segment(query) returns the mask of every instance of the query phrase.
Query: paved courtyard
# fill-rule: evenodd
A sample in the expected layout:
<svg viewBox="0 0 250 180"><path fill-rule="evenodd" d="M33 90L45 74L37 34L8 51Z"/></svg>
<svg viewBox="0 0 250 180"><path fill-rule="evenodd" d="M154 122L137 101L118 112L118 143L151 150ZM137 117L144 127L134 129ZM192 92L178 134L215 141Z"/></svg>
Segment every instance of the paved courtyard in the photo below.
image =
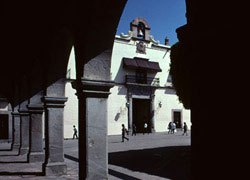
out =
<svg viewBox="0 0 250 180"><path fill-rule="evenodd" d="M164 133L144 134L137 134L137 136L128 136L130 141L121 142L121 136L108 136L109 164L109 180L168 180L190 180L190 143L191 145L190 134L187 136L182 136L182 132L178 132L175 134L169 134L165 131ZM0 143L0 180L7 180L11 179L16 180L24 179L39 180L73 180L78 179L78 140L65 140L64 146L65 160L67 164L67 175L59 176L41 176L42 172L41 163L32 164L26 163L28 157L24 156L16 156L17 152L7 151L10 147L10 144L6 143Z"/></svg>

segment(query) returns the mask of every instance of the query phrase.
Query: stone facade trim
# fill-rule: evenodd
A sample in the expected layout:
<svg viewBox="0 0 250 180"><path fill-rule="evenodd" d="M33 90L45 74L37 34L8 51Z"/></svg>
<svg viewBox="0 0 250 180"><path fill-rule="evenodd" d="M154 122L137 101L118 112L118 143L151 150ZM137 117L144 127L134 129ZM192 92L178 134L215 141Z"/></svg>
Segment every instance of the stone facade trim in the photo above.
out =
<svg viewBox="0 0 250 180"><path fill-rule="evenodd" d="M30 113L43 113L44 112L44 108L43 104L28 104L27 107L28 108Z"/></svg>
<svg viewBox="0 0 250 180"><path fill-rule="evenodd" d="M115 85L114 81L110 81L96 80L87 79L83 78L80 83L76 80L77 81L72 82L72 87L77 90L77 96L93 97L104 98L108 98L108 97L110 93L109 89L110 90Z"/></svg>
<svg viewBox="0 0 250 180"><path fill-rule="evenodd" d="M20 109L19 111L19 115L24 116L28 116L29 114L29 110L24 110Z"/></svg>
<svg viewBox="0 0 250 180"><path fill-rule="evenodd" d="M65 106L65 102L66 102L68 98L66 97L51 97L45 96L41 98L42 102L44 102L46 107L61 108L63 108Z"/></svg>

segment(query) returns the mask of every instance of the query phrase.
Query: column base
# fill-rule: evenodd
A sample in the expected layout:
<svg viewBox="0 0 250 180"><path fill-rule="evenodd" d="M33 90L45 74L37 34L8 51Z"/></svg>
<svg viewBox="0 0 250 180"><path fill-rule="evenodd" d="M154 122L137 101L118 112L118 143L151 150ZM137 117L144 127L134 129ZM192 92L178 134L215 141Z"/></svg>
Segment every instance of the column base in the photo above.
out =
<svg viewBox="0 0 250 180"><path fill-rule="evenodd" d="M50 163L44 164L43 165L43 172L45 172L45 175L62 175L67 173L67 167L65 163L66 162L54 162L56 163L51 162Z"/></svg>
<svg viewBox="0 0 250 180"><path fill-rule="evenodd" d="M19 151L19 155L23 155L28 154L29 148L20 148Z"/></svg>
<svg viewBox="0 0 250 180"><path fill-rule="evenodd" d="M45 158L45 156L43 152L30 152L29 157L28 155L29 161L28 159L29 163L40 162L44 162Z"/></svg>

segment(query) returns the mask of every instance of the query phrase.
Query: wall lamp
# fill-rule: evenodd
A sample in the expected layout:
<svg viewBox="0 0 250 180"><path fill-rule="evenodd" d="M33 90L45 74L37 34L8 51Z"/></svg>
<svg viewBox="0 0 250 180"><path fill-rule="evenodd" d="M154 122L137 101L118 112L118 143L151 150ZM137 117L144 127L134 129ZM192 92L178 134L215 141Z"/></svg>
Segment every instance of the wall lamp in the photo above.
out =
<svg viewBox="0 0 250 180"><path fill-rule="evenodd" d="M160 109L162 106L162 102L160 100L159 105Z"/></svg>

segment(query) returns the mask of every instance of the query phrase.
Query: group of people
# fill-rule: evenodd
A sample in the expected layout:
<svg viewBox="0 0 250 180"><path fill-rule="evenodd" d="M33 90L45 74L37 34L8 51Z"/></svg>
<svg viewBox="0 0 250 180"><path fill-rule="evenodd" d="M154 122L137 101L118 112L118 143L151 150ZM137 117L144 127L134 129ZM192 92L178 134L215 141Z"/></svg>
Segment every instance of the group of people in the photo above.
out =
<svg viewBox="0 0 250 180"><path fill-rule="evenodd" d="M169 129L168 134L170 133L173 134L176 132L176 126L175 122L170 122L168 125L168 131ZM186 135L184 134L188 135L187 131L188 129L187 125L184 121L183 130L183 134L181 135Z"/></svg>
<svg viewBox="0 0 250 180"><path fill-rule="evenodd" d="M123 143L125 138L128 142L129 140L130 139L126 137L126 133L128 135L129 132L128 131L125 127L123 123L122 126L122 141ZM132 137L133 135L136 136L137 130L136 131L136 126L134 123L132 126ZM148 127L147 123L144 123L143 135L145 133L150 133L148 131Z"/></svg>
<svg viewBox="0 0 250 180"><path fill-rule="evenodd" d="M168 134L170 133L173 134L176 132L176 126L175 122L169 122L168 127L168 131L169 129Z"/></svg>
<svg viewBox="0 0 250 180"><path fill-rule="evenodd" d="M174 122L170 122L168 125L168 135L169 133L174 134L176 131L176 124ZM128 142L129 140L129 138L125 136L129 133L127 129L126 129L124 124L122 124L122 141L123 143L125 138ZM187 131L188 129L186 123L184 122L183 130L183 134L181 135L188 135ZM74 124L73 127L74 134L73 135L73 139L76 138L78 138L77 134L77 130ZM132 126L132 136L135 135L136 137L136 126L134 123ZM143 134L145 133L149 133L148 131L148 127L147 123L144 123L144 127Z"/></svg>

